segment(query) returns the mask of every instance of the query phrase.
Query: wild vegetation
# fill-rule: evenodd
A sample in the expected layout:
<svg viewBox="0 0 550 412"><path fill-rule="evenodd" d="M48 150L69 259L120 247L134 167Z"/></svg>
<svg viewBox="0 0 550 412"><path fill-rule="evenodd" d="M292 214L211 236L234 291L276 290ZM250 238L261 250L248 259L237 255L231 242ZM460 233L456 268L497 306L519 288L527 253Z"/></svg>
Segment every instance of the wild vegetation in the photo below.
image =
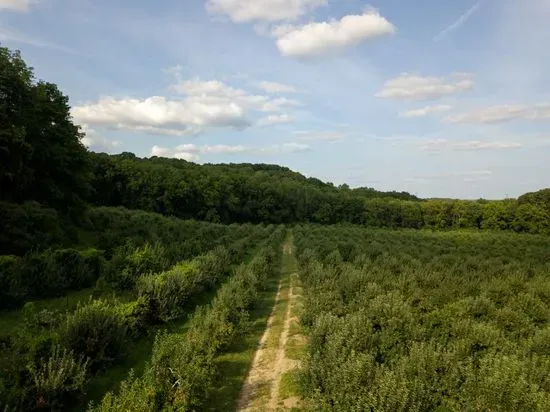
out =
<svg viewBox="0 0 550 412"><path fill-rule="evenodd" d="M262 306L261 296L279 280L283 238L294 239L299 271L291 277L303 285L300 333L306 335L307 349L298 383L306 407L316 410L542 410L550 410L550 237L550 188L501 201L436 199L421 199L404 192L382 192L367 188L337 187L278 166L259 164L198 165L182 160L92 153L83 146L81 129L72 122L68 98L54 84L36 80L19 53L0 47L0 410L86 410L99 411L214 410L216 388L223 376L221 357L250 335L250 316ZM140 359L128 359L130 352L140 346ZM294 263L294 253L289 246L284 255ZM253 361L245 356L244 370ZM224 408L236 401L225 399Z"/></svg>

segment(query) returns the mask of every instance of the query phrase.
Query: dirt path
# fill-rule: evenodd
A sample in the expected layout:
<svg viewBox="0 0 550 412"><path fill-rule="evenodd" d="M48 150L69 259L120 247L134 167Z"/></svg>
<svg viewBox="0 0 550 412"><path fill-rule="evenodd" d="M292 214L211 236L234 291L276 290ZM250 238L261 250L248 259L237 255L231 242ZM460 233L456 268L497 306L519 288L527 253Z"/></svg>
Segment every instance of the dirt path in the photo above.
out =
<svg viewBox="0 0 550 412"><path fill-rule="evenodd" d="M297 406L299 400L294 396L282 396L283 376L290 371L294 369L299 365L299 361L288 358L286 350L293 324L297 323L297 318L293 312L298 307L297 300L301 296L293 292L298 278L295 269L295 262L292 252L292 238L289 237L283 247L283 258L282 277L274 306L265 331L255 355L251 368L240 393L237 410L250 412L255 411L273 411L290 409Z"/></svg>

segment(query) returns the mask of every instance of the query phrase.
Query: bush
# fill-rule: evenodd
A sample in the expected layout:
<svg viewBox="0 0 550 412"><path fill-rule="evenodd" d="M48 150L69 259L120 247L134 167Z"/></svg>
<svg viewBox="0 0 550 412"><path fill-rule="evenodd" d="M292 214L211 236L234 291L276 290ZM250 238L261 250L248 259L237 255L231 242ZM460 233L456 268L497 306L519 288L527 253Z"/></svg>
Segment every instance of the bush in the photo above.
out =
<svg viewBox="0 0 550 412"><path fill-rule="evenodd" d="M23 282L20 271L21 259L15 256L0 256L0 309L10 309L18 307L27 295L27 290Z"/></svg>
<svg viewBox="0 0 550 412"><path fill-rule="evenodd" d="M60 341L63 346L76 353L81 354L89 358L92 366L97 367L102 364L112 362L122 351L128 339L128 325L123 312L120 308L103 300L97 300L77 308L73 313L68 315L65 323L62 327L60 333Z"/></svg>
<svg viewBox="0 0 550 412"><path fill-rule="evenodd" d="M38 409L47 408L51 410L59 409L68 398L82 393L86 379L88 361L81 358L76 358L72 351L62 350L56 346L53 350L49 358L41 360L37 365L31 364L29 367L29 372L32 382L32 395L34 406Z"/></svg>
<svg viewBox="0 0 550 412"><path fill-rule="evenodd" d="M79 251L72 249L63 249L52 252L46 255L46 264L43 281L47 286L47 296L60 296L65 291L69 289L81 289L91 285L93 281L93 275L84 258Z"/></svg>
<svg viewBox="0 0 550 412"><path fill-rule="evenodd" d="M18 204L5 202L0 202L0 254L11 254L22 255L30 251L31 249L37 251L45 248L64 244L67 238L63 224L59 218L57 213L54 209L46 208L35 202L27 202L22 204Z"/></svg>
<svg viewBox="0 0 550 412"><path fill-rule="evenodd" d="M145 300L148 310L148 317L153 320L160 320L164 322L177 318L182 315L185 305L193 294L198 293L203 285L200 284L199 272L195 264L191 263L182 263L163 273L156 275L144 275L138 280L137 287L138 295Z"/></svg>
<svg viewBox="0 0 550 412"><path fill-rule="evenodd" d="M160 410L156 404L156 388L151 384L151 380L147 375L143 378L136 378L133 369L128 378L121 383L117 396L111 392L107 393L100 404L96 406L91 404L88 410L90 412L125 412L129 411L136 412L152 412Z"/></svg>
<svg viewBox="0 0 550 412"><path fill-rule="evenodd" d="M90 248L80 252L83 259L89 270L91 275L91 279L95 281L100 278L103 274L105 270L107 262L104 257L104 252L93 248ZM92 286L90 284L86 286Z"/></svg>
<svg viewBox="0 0 550 412"><path fill-rule="evenodd" d="M108 264L106 274L106 282L112 285L116 290L129 290L133 288L135 283L140 276L151 273L157 273L167 269L171 263L166 259L164 249L162 245L158 243L151 245L148 243L141 247L135 247L131 242L118 249Z"/></svg>

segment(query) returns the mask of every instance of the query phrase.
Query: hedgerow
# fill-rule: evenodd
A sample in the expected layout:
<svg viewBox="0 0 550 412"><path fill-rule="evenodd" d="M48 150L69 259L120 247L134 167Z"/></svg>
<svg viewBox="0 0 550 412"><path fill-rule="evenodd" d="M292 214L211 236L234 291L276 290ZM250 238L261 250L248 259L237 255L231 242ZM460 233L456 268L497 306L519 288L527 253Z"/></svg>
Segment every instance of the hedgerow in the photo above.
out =
<svg viewBox="0 0 550 412"><path fill-rule="evenodd" d="M211 305L199 308L191 317L189 329L183 335L162 333L156 337L151 362L144 376L140 378L130 377L118 394L108 393L100 405L89 407L94 411L122 411L134 405L141 411L150 411L163 409L187 411L200 409L211 387L216 371L215 356L221 352L238 336L258 296L258 292L265 286L265 281L278 270L279 258L278 248L285 233L280 228L271 237L262 249L249 264L240 266L227 282L221 287Z"/></svg>

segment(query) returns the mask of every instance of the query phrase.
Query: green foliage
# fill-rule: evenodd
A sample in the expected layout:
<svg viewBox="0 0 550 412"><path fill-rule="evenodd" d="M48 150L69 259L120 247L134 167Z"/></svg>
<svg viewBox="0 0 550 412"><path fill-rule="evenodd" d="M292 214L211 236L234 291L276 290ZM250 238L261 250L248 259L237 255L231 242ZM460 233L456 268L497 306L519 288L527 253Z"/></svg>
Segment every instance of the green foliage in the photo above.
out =
<svg viewBox="0 0 550 412"><path fill-rule="evenodd" d="M550 380L547 373L549 348L550 304L547 280L549 267L547 263L549 238L541 236L514 235L502 233L383 231L344 227L326 227L302 226L295 229L295 241L303 286L304 304L301 321L309 334L308 352L300 383L313 410L369 410L384 411L407 410L415 411L436 410L548 410L550 399ZM349 253L354 243L354 260L341 259Z"/></svg>
<svg viewBox="0 0 550 412"><path fill-rule="evenodd" d="M81 252L74 249L59 249L40 253L30 253L21 258L10 256L0 256L0 282L1 290L0 309L15 308L30 298L40 298L62 296L68 290L79 290L91 286L103 272L105 263L101 252L91 249Z"/></svg>
<svg viewBox="0 0 550 412"><path fill-rule="evenodd" d="M128 324L123 309L100 299L79 307L73 313L68 314L65 322L60 331L60 341L63 346L90 359L91 365L95 367L111 362L118 357L123 350L128 338Z"/></svg>
<svg viewBox="0 0 550 412"><path fill-rule="evenodd" d="M26 296L27 292L26 288L18 270L20 266L20 258L13 256L0 256L0 309L13 308L19 305Z"/></svg>
<svg viewBox="0 0 550 412"><path fill-rule="evenodd" d="M140 412L153 412L158 410L155 399L156 393L154 386L151 384L150 379L142 379L136 378L133 371L131 371L129 377L121 383L121 386L117 395L110 392L105 396L100 404L96 406L92 404L88 410L91 412L125 412L129 411Z"/></svg>
<svg viewBox="0 0 550 412"><path fill-rule="evenodd" d="M109 394L105 397L100 407L94 410L118 410L123 406L142 402L145 409L137 410L179 410L183 411L200 410L212 385L216 372L215 356L225 349L240 333L260 290L268 277L272 275L279 265L277 250L280 246L284 234L283 230L276 230L271 236L260 253L247 265L241 265L230 279L221 286L211 305L197 309L190 320L188 329L184 335L163 333L158 334L155 341L150 369L143 378L135 380L132 376L126 382L121 393L117 395ZM207 284L212 275L219 279L219 270L215 270L220 262L228 262L227 251L218 248L206 257L196 260L193 265L185 265L160 275L160 279L151 276L140 279L142 292L149 299L156 299L171 309L182 303L170 300L164 291L179 291L188 288L183 279L188 278ZM174 277L173 286L165 286L170 277Z"/></svg>
<svg viewBox="0 0 550 412"><path fill-rule="evenodd" d="M54 409L58 409L62 406L68 395L73 396L83 392L83 388L86 380L88 360L76 359L72 351L62 350L57 346L53 348L50 358L43 359L36 365L29 366L29 373L33 383L32 387L33 397L37 409L45 408Z"/></svg>
<svg viewBox="0 0 550 412"><path fill-rule="evenodd" d="M0 46L0 200L18 202L33 199L65 212L71 212L81 208L89 192L89 160L87 151L80 140L81 136L77 126L72 123L67 97L62 94L54 84L41 81L36 82L31 68L26 65L19 52L13 52L6 48Z"/></svg>
<svg viewBox="0 0 550 412"><path fill-rule="evenodd" d="M66 244L67 240L71 241L70 237L66 230L57 212L53 209L42 206L35 202L26 202L22 204L17 204L0 201L0 254L11 254L22 255L31 249L36 250L41 250L50 246Z"/></svg>

